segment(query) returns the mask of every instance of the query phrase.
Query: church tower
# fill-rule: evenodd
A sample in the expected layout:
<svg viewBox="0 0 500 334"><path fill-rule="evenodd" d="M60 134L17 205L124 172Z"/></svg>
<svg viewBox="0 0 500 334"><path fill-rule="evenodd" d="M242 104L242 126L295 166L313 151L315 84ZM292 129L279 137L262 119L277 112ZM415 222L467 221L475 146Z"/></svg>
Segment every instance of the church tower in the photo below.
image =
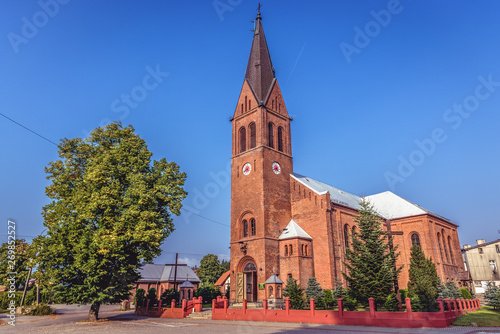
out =
<svg viewBox="0 0 500 334"><path fill-rule="evenodd" d="M230 299L240 302L244 299L253 302L266 298L263 283L273 274L280 274L278 238L291 219L290 186L290 176L293 172L290 127L291 119L288 115L271 60L262 25L260 10L256 18L251 49L242 89L232 119L231 215L231 288Z"/></svg>

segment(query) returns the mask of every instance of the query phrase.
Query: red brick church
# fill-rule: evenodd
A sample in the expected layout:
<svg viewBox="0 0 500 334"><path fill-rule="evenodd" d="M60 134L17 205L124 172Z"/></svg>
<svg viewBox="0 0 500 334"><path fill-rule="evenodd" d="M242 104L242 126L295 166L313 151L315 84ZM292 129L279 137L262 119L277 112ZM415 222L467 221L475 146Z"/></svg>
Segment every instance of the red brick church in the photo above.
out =
<svg viewBox="0 0 500 334"><path fill-rule="evenodd" d="M316 277L323 289L332 289L337 279L343 281L345 247L349 247L348 231L357 228L354 219L357 214L359 197L293 171L290 119L272 64L262 25L262 19L259 12L256 20L252 44L243 84L232 122L231 217L231 244L230 299L254 301L269 298L265 283L275 274L284 282L289 277L296 278L305 289L309 277ZM420 244L425 254L435 262L439 275L443 281L459 281L464 270L456 224L400 197L389 191L367 197L390 229L401 254L398 259L399 265L405 264L399 280L401 288L407 288L410 248L415 244ZM278 299L279 292L274 290Z"/></svg>

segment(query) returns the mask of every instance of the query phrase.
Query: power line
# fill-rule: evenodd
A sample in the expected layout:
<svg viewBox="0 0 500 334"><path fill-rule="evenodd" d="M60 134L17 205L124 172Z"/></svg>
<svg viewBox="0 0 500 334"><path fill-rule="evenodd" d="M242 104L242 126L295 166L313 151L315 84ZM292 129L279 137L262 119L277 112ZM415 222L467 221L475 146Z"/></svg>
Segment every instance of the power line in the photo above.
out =
<svg viewBox="0 0 500 334"><path fill-rule="evenodd" d="M58 146L59 145L52 141L40 134L32 130L16 121L1 113L0 114L0 115L4 117L12 122L25 129L42 138L43 139L56 146Z"/></svg>
<svg viewBox="0 0 500 334"><path fill-rule="evenodd" d="M184 208L180 208L183 210L197 216L205 219L212 222L223 226L228 227L230 228L231 226L214 220L203 216L191 211Z"/></svg>

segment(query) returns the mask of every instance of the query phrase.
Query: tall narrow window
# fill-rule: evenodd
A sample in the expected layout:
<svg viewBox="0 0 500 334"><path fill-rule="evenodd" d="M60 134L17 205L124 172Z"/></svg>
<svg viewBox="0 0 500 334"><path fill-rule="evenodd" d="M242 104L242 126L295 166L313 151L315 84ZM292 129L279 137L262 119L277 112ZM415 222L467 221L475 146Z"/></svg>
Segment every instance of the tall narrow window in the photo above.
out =
<svg viewBox="0 0 500 334"><path fill-rule="evenodd" d="M255 219L253 218L251 219L250 220L251 230L251 234L252 236L256 235L256 226Z"/></svg>
<svg viewBox="0 0 500 334"><path fill-rule="evenodd" d="M499 245L495 245L496 251L498 253L500 253L500 246Z"/></svg>
<svg viewBox="0 0 500 334"><path fill-rule="evenodd" d="M454 258L452 249L451 244L451 238L452 237L448 236L448 245L451 261L452 264L456 264L454 262Z"/></svg>
<svg viewBox="0 0 500 334"><path fill-rule="evenodd" d="M413 233L411 236L412 247L413 246L420 246L420 244L419 235L417 233Z"/></svg>
<svg viewBox="0 0 500 334"><path fill-rule="evenodd" d="M247 96L245 96L245 111L249 110L248 109L248 105Z"/></svg>
<svg viewBox="0 0 500 334"><path fill-rule="evenodd" d="M444 230L441 231L442 238L442 242L446 259L446 262L449 263L450 261L449 257L448 252L447 246L446 239L444 232Z"/></svg>
<svg viewBox="0 0 500 334"><path fill-rule="evenodd" d="M288 256L288 247L289 246L285 245L285 254L283 255Z"/></svg>
<svg viewBox="0 0 500 334"><path fill-rule="evenodd" d="M289 252L290 256L293 255L293 247L290 243L289 248Z"/></svg>
<svg viewBox="0 0 500 334"><path fill-rule="evenodd" d="M274 128L273 123L270 122L268 125L268 137L269 141L268 146L272 148L274 148Z"/></svg>
<svg viewBox="0 0 500 334"><path fill-rule="evenodd" d="M247 220L243 220L243 237L248 237L248 224Z"/></svg>
<svg viewBox="0 0 500 334"><path fill-rule="evenodd" d="M246 130L243 126L239 131L240 149L240 153L244 152L246 149Z"/></svg>
<svg viewBox="0 0 500 334"><path fill-rule="evenodd" d="M283 129L284 128L280 127L278 129L278 150L282 152L283 150Z"/></svg>
<svg viewBox="0 0 500 334"><path fill-rule="evenodd" d="M253 122L249 124L250 140L250 149L256 147L256 126L254 122Z"/></svg>
<svg viewBox="0 0 500 334"><path fill-rule="evenodd" d="M438 242L438 246L440 253L441 257L441 261L444 262L443 252L442 248L441 239L441 235L438 231L437 236Z"/></svg>
<svg viewBox="0 0 500 334"><path fill-rule="evenodd" d="M308 254L308 247L309 246L305 245L305 256L309 255Z"/></svg>
<svg viewBox="0 0 500 334"><path fill-rule="evenodd" d="M301 247L301 255L305 255L304 252L304 244L302 244Z"/></svg>
<svg viewBox="0 0 500 334"><path fill-rule="evenodd" d="M345 248L349 248L349 237L348 235L349 231L349 227L346 223L344 226L344 236Z"/></svg>

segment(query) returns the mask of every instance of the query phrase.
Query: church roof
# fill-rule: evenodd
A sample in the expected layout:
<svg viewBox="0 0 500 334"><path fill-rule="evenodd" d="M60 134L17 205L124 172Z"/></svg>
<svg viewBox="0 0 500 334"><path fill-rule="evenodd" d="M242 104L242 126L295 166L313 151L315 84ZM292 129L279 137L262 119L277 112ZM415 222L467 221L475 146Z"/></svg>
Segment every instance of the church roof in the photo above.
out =
<svg viewBox="0 0 500 334"><path fill-rule="evenodd" d="M175 265L149 264L145 264L139 269L139 273L141 277L138 282L148 282L152 281L157 282L174 282L175 272ZM191 282L197 283L201 282L198 277L191 268L185 265L177 265L177 276L175 280L176 283L184 282L185 280L189 280Z"/></svg>
<svg viewBox="0 0 500 334"><path fill-rule="evenodd" d="M259 12L256 20L254 34L249 58L245 75L245 79L251 88L259 105L266 104L269 95L276 79L274 68L273 68L270 55L262 26L262 20Z"/></svg>
<svg viewBox="0 0 500 334"><path fill-rule="evenodd" d="M394 219L424 214L428 214L444 220L455 225L457 225L447 219L434 213L395 194L389 191L372 195L365 197L373 206L376 211L382 218L389 219ZM326 192L330 192L330 198L332 202L356 209L360 208L359 202L362 198L357 196L302 175L294 173L292 177L299 182L306 186L320 195L326 194Z"/></svg>
<svg viewBox="0 0 500 334"><path fill-rule="evenodd" d="M276 274L272 274L265 282L265 284L282 284L284 283Z"/></svg>
<svg viewBox="0 0 500 334"><path fill-rule="evenodd" d="M279 238L279 240L287 239L297 237L312 239L296 222L292 219L286 227L282 232Z"/></svg>

